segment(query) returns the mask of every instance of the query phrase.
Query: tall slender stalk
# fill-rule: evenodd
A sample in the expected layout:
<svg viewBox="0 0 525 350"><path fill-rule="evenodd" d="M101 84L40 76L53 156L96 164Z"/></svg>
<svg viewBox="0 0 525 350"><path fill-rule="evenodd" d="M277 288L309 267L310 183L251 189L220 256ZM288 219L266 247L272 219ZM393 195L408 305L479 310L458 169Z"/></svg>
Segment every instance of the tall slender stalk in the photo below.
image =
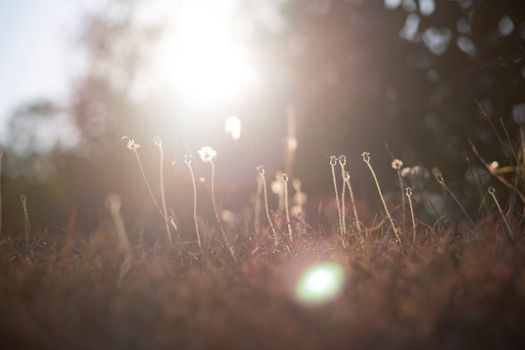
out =
<svg viewBox="0 0 525 350"><path fill-rule="evenodd" d="M121 139L127 142L127 148L131 150L134 154L136 158L142 177L148 192L150 196L155 207L161 216L164 218L163 211L159 205L153 192L146 175L138 150L141 146L138 144L131 138L125 136L121 138Z"/></svg>
<svg viewBox="0 0 525 350"><path fill-rule="evenodd" d="M501 207L496 197L495 192L495 188L491 186L491 187L488 188L489 195L490 194L494 201L501 216L506 227L507 232L509 240L513 239L513 234L509 224L506 217L503 212Z"/></svg>
<svg viewBox="0 0 525 350"><path fill-rule="evenodd" d="M341 224L342 228L341 235L341 240L343 247L346 247L346 232L347 234L346 215L345 198L346 190L346 183L344 180L346 171L345 170L347 159L345 155L341 155L339 158L339 164L341 168L342 187L341 196Z"/></svg>
<svg viewBox="0 0 525 350"><path fill-rule="evenodd" d="M411 215L412 223L413 239L413 243L417 242L416 241L416 222L413 208L412 199L413 192L411 187L407 187L405 190L405 193L408 199L409 207Z"/></svg>
<svg viewBox="0 0 525 350"><path fill-rule="evenodd" d="M284 190L284 201L286 220L290 244L291 243L293 242L293 236L291 224L290 219L289 207L288 198L288 184L289 178L287 174L283 173L281 176L281 180L283 184Z"/></svg>
<svg viewBox="0 0 525 350"><path fill-rule="evenodd" d="M468 213L459 200L449 187L447 185L442 174L443 173L437 172L434 175L436 180L442 187L454 200L462 212L468 220L472 226L472 228L476 226L474 222Z"/></svg>
<svg viewBox="0 0 525 350"><path fill-rule="evenodd" d="M336 176L335 171L335 167L338 161L338 157L334 155L333 154L330 158L330 162L332 177L335 195L336 200L338 217L339 226L339 230L342 234L343 230L342 225L341 208L338 189Z"/></svg>
<svg viewBox="0 0 525 350"><path fill-rule="evenodd" d="M395 235L399 243L399 244L403 244L397 228L395 225L385 200L378 180L370 161L370 153L368 152L363 152L362 155L364 161L367 165L372 175L378 191L381 201L389 221L391 225Z"/></svg>
<svg viewBox="0 0 525 350"><path fill-rule="evenodd" d="M226 233L222 224L222 221L219 214L218 208L215 197L215 164L211 158L209 162L211 166L211 195L212 203L217 223L219 227L224 242L228 249L233 260L237 261L236 255L232 246L227 237Z"/></svg>
<svg viewBox="0 0 525 350"><path fill-rule="evenodd" d="M261 212L261 197L263 189L263 185L262 181L260 177L258 177L257 180L257 188L255 200L254 213L254 228L256 236L258 237L260 233L261 229L260 210Z"/></svg>
<svg viewBox="0 0 525 350"><path fill-rule="evenodd" d="M172 239L170 227L170 221L168 215L165 196L164 177L164 154L162 142L158 136L153 139L155 145L159 150L159 158L160 156L159 163L160 161L159 169L159 173L160 189L162 209L165 226L167 237L168 242L172 244Z"/></svg>
<svg viewBox="0 0 525 350"><path fill-rule="evenodd" d="M348 189L350 196L354 218L359 235L362 237L361 225L358 213L353 190L351 183L350 173L347 171L345 172L344 181L345 183L348 188Z"/></svg>
<svg viewBox="0 0 525 350"><path fill-rule="evenodd" d="M404 231L405 228L406 218L406 205L405 194L403 193L404 185L403 179L401 175L401 169L403 165L402 161L398 159L393 159L392 164L391 164L393 169L396 170L398 180L400 189L402 210L401 221L401 225Z"/></svg>
<svg viewBox="0 0 525 350"><path fill-rule="evenodd" d="M20 195L20 200L23 211L24 217L24 229L25 235L24 240L25 238L25 243L28 244L30 235L31 226L28 209L27 204L27 197L24 193Z"/></svg>
<svg viewBox="0 0 525 350"><path fill-rule="evenodd" d="M185 163L188 168L192 182L193 194L193 217L195 229L199 250L203 253L202 243L200 233L198 221L197 210L197 189L196 182L193 170L191 163L192 163L192 154L187 154L183 157L185 157Z"/></svg>
<svg viewBox="0 0 525 350"><path fill-rule="evenodd" d="M268 223L272 231L274 240L274 243L276 247L279 245L279 236L271 218L270 209L269 211L268 195L267 186L265 176L265 170L263 166L261 165L260 164L257 168L258 174L261 180L263 188L265 211Z"/></svg>

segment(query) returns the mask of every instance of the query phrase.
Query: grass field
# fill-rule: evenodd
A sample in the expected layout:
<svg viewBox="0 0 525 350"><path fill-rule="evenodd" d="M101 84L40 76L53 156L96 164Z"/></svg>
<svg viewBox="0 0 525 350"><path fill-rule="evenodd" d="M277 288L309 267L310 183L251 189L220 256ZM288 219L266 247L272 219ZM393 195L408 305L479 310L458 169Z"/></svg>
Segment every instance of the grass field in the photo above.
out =
<svg viewBox="0 0 525 350"><path fill-rule="evenodd" d="M490 218L471 230L458 233L439 226L434 232L426 231L415 244L407 244L401 249L389 235L376 234L363 241L352 239L344 250L331 235L306 235L289 246L291 251L275 251L270 241L254 252L250 244L234 241L238 261L233 261L224 247L220 247L210 254L197 255L195 249L169 248L159 244L141 244L131 241L131 266L120 282L121 267L127 253L120 253L111 236L98 233L87 240L75 241L64 254L61 241L43 236L28 245L21 240L3 240L0 250L0 343L4 349L37 349L67 348L71 349L230 348L290 349L347 348L368 349L391 348L438 349L483 348L516 349L525 347L525 245L521 235L510 242ZM345 270L341 292L325 302L312 304L299 299L296 288L302 272L308 267L324 261L334 262Z"/></svg>
<svg viewBox="0 0 525 350"><path fill-rule="evenodd" d="M168 213L163 193L158 199L143 172L145 184L159 213L159 231L145 236L133 228L126 229L119 196L109 195L106 202L109 224L88 235L74 234L74 220L62 231L31 231L30 216L22 202L25 213L25 234L4 234L0 242L0 349L203 349L207 348L250 349L524 349L525 345L525 247L518 206L504 214L495 196L491 210L473 220L438 172L435 178L463 218L456 223L443 215L430 225L414 216L411 188L406 190L406 200L391 211L391 200L385 199L367 154L362 154L374 179L382 205L379 223L359 224L348 174L336 175L336 166L344 167L346 158L331 158L337 212L332 227L322 227L289 211L287 175L282 177L284 209L276 211L268 207L265 170L260 166L256 206L238 225L228 225L214 198L214 153L209 150L200 157L212 167L210 199L215 215L205 222L195 208L193 219L184 225L189 232L182 232ZM127 144L140 162L136 143ZM193 179L191 157L186 157L186 163ZM400 173L402 164L393 162L393 167ZM405 207L405 219L399 213L399 207Z"/></svg>

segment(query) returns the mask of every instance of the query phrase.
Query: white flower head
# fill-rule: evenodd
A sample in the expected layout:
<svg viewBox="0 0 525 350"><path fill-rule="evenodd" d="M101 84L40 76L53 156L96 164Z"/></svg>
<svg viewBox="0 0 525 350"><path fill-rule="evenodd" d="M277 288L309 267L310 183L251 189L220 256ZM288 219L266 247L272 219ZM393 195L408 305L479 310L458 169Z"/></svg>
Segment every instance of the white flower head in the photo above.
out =
<svg viewBox="0 0 525 350"><path fill-rule="evenodd" d="M140 144L136 143L133 139L127 136L124 136L120 138L127 143L126 146L129 149L133 151L136 151L139 147L140 149Z"/></svg>
<svg viewBox="0 0 525 350"><path fill-rule="evenodd" d="M400 170L402 168L403 164L403 162L402 161L398 159L394 159L391 164L392 168L395 170Z"/></svg>
<svg viewBox="0 0 525 350"><path fill-rule="evenodd" d="M202 147L198 152L198 153L200 157L203 162L212 162L215 157L216 157L217 153L217 151L210 147L206 146L204 147Z"/></svg>

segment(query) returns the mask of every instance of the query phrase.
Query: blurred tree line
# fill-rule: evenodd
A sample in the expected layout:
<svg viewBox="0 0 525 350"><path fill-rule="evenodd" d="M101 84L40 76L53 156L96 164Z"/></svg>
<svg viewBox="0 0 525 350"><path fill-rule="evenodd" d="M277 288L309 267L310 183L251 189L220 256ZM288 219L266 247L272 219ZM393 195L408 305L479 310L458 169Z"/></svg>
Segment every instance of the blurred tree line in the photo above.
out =
<svg viewBox="0 0 525 350"><path fill-rule="evenodd" d="M516 144L517 128L510 117L512 106L525 101L525 4L520 0L456 0L452 1L414 0L297 0L260 2L248 0L239 2L239 15L252 18L251 47L268 72L267 95L236 105L238 113L255 115L243 128L243 143L238 152L250 150L246 170L269 159L264 149L268 148L279 157L286 126L284 109L291 103L297 110L299 143L296 173L302 177L308 192L321 197L331 185L311 169L328 169L327 160L330 154L348 154L359 197L374 197L373 187L365 186L366 171L359 156L363 150L369 150L383 178L391 178L384 186L396 188L385 141L394 154L409 165L439 166L448 177L463 185L468 164L465 159L472 156L468 141L470 137L486 158L503 160L501 150L489 125L480 111L479 105L502 133L498 118L502 118ZM143 187L134 159L120 139L124 134L144 145L141 150L146 168L151 170L152 181L156 183L157 153L151 142L152 137L158 135L164 140L169 158L181 163L182 155L188 151L187 139L193 148L208 139L211 146L218 139L206 130L191 136L180 124L185 117L170 94L138 98L150 56L168 24L162 20L145 23L137 19L149 2L137 0L114 0L99 11L85 16L78 46L85 56L85 71L73 81L71 100L63 107L49 101L38 101L17 111L11 121L7 168L10 186L5 187L7 201L13 203L21 192L27 192L37 222L63 224L72 206L79 209L81 226L88 231L95 228L103 210L103 197L109 192L121 193L136 206L134 213L146 211L146 192L134 190ZM46 152L39 152L43 137L27 131L27 120L60 120L66 113L77 128L76 143L64 138L54 147L46 145ZM270 4L286 25L277 27L265 16L257 16ZM12 208L7 224L17 228L18 217L17 208ZM283 166L280 157L270 165L276 169ZM224 163L234 166L238 155ZM25 152L16 152L17 147L26 147Z"/></svg>

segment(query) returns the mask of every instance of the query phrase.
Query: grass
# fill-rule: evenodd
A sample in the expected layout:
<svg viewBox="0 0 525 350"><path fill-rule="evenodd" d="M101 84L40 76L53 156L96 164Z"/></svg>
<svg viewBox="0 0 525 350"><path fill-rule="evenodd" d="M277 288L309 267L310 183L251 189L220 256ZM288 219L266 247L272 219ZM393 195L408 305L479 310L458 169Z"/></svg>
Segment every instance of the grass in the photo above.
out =
<svg viewBox="0 0 525 350"><path fill-rule="evenodd" d="M12 240L2 242L0 253L0 311L1 348L73 348L77 349L110 348L253 348L257 349L298 348L405 348L522 348L525 343L523 328L525 320L525 242L521 239L509 243L491 222L485 222L475 235L456 235L453 231L420 232L418 241L402 251L389 240L378 236L362 245L351 243L348 249L342 249L335 239L309 234L301 241L295 240L293 253L272 253L273 249L260 249L253 255L237 241L238 262L232 262L226 249L198 259L187 251L155 249L154 244L140 246L132 242L133 264L119 285L116 281L121 271L122 257L112 237L101 234L75 243L69 258L61 258L57 253L61 243L45 236L31 249L20 241ZM346 285L337 299L317 307L304 306L296 300L291 287L298 279L298 272L312 263L327 260L338 262L345 268Z"/></svg>
<svg viewBox="0 0 525 350"><path fill-rule="evenodd" d="M125 226L119 196L109 195L106 202L109 224L86 236L73 234L74 213L66 234L26 229L26 235L0 236L0 349L116 349L228 348L233 349L347 349L445 349L488 348L519 349L525 347L525 242L521 226L521 213L514 211L505 216L493 188L488 188L499 213L485 214L473 221L440 174L436 180L454 200L471 224L468 228L441 217L433 224L416 221L414 201L420 189L401 188L401 194L407 196L412 222L410 229L395 223L368 154L363 155L388 219L368 228L359 220L345 158L331 159L332 174L338 206L338 224L331 229L315 228L301 216L291 218L288 200L288 176L282 176L285 193L285 219L270 210L264 167L258 167L257 198L263 197L267 223L255 222L263 203L243 212L244 217L225 230L215 197L215 151L208 149L199 156L211 166L210 193L216 225L200 225L196 203L196 187L190 154L184 158L192 178L194 232L182 232L169 245L163 233L145 235ZM343 271L343 287L336 296L322 303L308 304L296 294L304 272L326 261ZM347 188L352 202L353 222L341 226L346 210L344 199ZM211 247L204 252L201 238L214 236L218 230L223 237L223 245L207 239ZM345 190L338 192L334 167L342 159L341 175ZM140 173L154 204L158 204L139 161ZM166 226L167 211L165 203L157 207ZM286 229L289 235L288 243L280 235Z"/></svg>

